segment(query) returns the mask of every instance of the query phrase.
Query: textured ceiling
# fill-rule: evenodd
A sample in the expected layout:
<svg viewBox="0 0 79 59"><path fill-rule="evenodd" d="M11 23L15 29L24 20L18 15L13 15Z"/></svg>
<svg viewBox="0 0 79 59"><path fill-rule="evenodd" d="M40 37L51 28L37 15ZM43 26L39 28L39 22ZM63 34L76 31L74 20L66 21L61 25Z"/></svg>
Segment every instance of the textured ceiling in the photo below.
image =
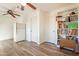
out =
<svg viewBox="0 0 79 59"><path fill-rule="evenodd" d="M74 6L78 6L79 4L75 3L33 3L33 5L34 5L38 8L44 11L50 11L54 10L65 7Z"/></svg>

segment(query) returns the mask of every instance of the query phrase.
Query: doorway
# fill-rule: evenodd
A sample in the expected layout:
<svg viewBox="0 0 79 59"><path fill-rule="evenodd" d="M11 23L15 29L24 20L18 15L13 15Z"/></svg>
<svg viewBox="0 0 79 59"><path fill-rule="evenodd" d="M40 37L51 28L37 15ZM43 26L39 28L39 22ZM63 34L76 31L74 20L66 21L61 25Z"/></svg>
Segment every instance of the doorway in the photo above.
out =
<svg viewBox="0 0 79 59"><path fill-rule="evenodd" d="M14 41L18 42L21 41L26 40L26 24L22 23L16 23L16 40Z"/></svg>

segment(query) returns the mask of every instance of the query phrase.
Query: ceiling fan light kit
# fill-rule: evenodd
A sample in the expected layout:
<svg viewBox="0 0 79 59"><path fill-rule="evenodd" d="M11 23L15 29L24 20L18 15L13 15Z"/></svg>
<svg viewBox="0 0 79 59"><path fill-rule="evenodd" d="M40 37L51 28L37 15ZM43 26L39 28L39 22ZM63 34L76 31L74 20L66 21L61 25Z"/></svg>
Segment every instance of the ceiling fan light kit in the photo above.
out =
<svg viewBox="0 0 79 59"><path fill-rule="evenodd" d="M21 6L21 10L23 11L24 10L24 6L22 4Z"/></svg>
<svg viewBox="0 0 79 59"><path fill-rule="evenodd" d="M25 6L27 4L25 3L21 3L22 6Z"/></svg>

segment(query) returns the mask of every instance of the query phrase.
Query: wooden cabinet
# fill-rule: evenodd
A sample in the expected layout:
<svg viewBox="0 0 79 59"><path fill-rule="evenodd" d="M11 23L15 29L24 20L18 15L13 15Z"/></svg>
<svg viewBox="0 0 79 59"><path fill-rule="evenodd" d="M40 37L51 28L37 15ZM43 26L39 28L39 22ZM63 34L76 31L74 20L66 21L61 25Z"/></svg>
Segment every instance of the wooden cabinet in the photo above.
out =
<svg viewBox="0 0 79 59"><path fill-rule="evenodd" d="M78 53L79 53L79 43L73 40L63 39L62 39L58 41L60 46L60 48L71 49L75 52Z"/></svg>
<svg viewBox="0 0 79 59"><path fill-rule="evenodd" d="M59 40L60 47L63 47L75 49L76 47L76 41L72 40L63 39Z"/></svg>

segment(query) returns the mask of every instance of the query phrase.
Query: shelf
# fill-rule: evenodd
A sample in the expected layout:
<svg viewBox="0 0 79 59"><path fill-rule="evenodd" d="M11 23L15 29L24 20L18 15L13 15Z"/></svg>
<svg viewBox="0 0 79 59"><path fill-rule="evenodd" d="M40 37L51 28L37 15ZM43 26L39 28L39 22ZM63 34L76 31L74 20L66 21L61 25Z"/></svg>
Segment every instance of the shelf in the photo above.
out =
<svg viewBox="0 0 79 59"><path fill-rule="evenodd" d="M70 23L78 23L78 21L73 21L69 22L65 22L65 24Z"/></svg>

